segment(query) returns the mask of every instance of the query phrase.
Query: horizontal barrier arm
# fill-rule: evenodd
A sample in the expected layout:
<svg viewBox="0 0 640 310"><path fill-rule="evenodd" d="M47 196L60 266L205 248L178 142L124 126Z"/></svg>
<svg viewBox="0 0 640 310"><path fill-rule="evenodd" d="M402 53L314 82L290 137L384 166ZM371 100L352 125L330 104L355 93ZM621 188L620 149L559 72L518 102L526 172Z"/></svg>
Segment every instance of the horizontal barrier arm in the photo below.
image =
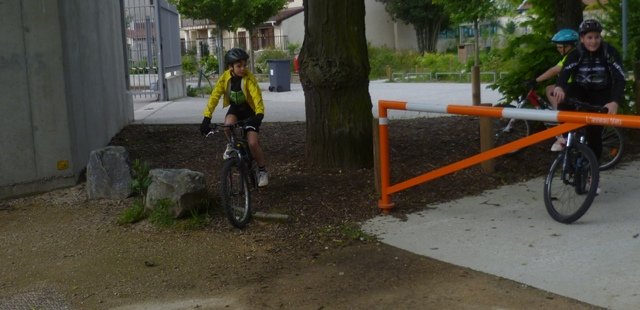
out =
<svg viewBox="0 0 640 310"><path fill-rule="evenodd" d="M468 158L437 169L397 184L393 185L388 188L387 194L392 194L420 184L480 163L487 160L515 151L572 130L585 126L585 124L569 123L565 123L512 142L492 149L478 154Z"/></svg>
<svg viewBox="0 0 640 310"><path fill-rule="evenodd" d="M606 114L565 111L560 111L495 107L459 105L430 105L423 103L408 102L404 101L378 100L380 143L379 148L380 156L381 198L378 205L385 213L394 206L390 198L392 194L417 185L500 156L586 125L597 125L632 128L640 128L640 116ZM399 183L390 186L390 172L388 134L388 122L387 115L388 109L476 116L498 118L520 119L538 121L563 123L559 125L535 134L481 153L468 158Z"/></svg>

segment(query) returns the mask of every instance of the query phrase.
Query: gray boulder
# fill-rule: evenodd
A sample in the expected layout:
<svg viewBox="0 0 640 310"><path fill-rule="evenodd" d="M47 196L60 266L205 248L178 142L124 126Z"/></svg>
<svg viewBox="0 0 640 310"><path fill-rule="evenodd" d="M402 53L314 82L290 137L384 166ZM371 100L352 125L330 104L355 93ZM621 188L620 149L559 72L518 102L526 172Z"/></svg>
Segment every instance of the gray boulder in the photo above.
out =
<svg viewBox="0 0 640 310"><path fill-rule="evenodd" d="M125 148L121 146L109 146L104 148L92 151L89 158L86 171L87 183L86 181L87 194L89 199L126 199L131 193L131 186L132 180L130 172L129 155Z"/></svg>
<svg viewBox="0 0 640 310"><path fill-rule="evenodd" d="M187 214L191 210L196 210L207 198L205 179L204 173L183 169L152 169L149 174L151 178L151 182L146 195L145 207L150 210L154 208L159 200L168 199L172 204L172 213L175 218L181 217Z"/></svg>

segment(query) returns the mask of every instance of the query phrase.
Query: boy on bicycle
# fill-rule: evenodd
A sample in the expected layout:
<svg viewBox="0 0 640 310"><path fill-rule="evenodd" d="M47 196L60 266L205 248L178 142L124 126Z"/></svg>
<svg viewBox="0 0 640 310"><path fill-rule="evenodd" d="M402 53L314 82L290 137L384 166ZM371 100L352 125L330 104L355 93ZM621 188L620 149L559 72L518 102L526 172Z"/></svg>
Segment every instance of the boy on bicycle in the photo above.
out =
<svg viewBox="0 0 640 310"><path fill-rule="evenodd" d="M575 49L576 44L579 39L579 36L577 32L571 29L562 29L553 36L551 40L555 45L562 58L558 63L530 82L528 86L531 89L535 88L538 83L545 81L558 76L569 53ZM552 107L556 110L558 104L553 95L553 91L557 85L551 84L545 88L545 93L548 100ZM566 142L562 136L558 136L557 139L551 147L551 151L561 151Z"/></svg>
<svg viewBox="0 0 640 310"><path fill-rule="evenodd" d="M223 99L223 108L230 107L225 117L225 125L233 125L240 120L246 120L247 139L250 150L259 167L258 180L258 187L268 186L268 174L266 170L266 160L258 139L259 130L264 114L264 104L258 83L254 75L247 70L247 62L249 55L243 50L239 48L231 48L225 55L224 60L229 69L223 72L213 89L207 105L204 110L204 118L200 127L201 134L206 135L210 130L211 118L221 96ZM222 159L228 159L230 150L228 144Z"/></svg>
<svg viewBox="0 0 640 310"><path fill-rule="evenodd" d="M601 34L602 26L598 21L591 19L586 19L579 25L580 45L569 54L557 79L553 94L554 99L560 103L559 110L573 110L574 108L563 103L566 97L572 97L596 106L602 106L608 109L608 114L616 114L620 103L624 100L625 75L620 56L616 49L603 41ZM586 126L586 137L588 145L592 149L599 161L602 151L602 126Z"/></svg>

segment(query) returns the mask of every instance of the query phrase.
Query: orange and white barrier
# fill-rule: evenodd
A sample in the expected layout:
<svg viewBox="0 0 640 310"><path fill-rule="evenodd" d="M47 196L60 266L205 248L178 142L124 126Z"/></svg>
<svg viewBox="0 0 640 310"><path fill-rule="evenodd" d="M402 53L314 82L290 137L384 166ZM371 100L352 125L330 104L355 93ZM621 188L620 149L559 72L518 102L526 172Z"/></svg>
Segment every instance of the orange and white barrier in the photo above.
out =
<svg viewBox="0 0 640 310"><path fill-rule="evenodd" d="M640 116L620 115L578 112L541 110L478 106L450 105L432 105L401 101L380 100L378 109L379 115L379 147L381 190L381 196L378 205L383 212L387 212L395 206L391 201L391 195L400 191L480 163L523 148L589 124L621 127L640 128ZM390 184L390 171L388 133L388 113L390 109L411 111L441 113L478 116L497 118L510 118L550 122L557 122L562 124L481 153L396 184Z"/></svg>

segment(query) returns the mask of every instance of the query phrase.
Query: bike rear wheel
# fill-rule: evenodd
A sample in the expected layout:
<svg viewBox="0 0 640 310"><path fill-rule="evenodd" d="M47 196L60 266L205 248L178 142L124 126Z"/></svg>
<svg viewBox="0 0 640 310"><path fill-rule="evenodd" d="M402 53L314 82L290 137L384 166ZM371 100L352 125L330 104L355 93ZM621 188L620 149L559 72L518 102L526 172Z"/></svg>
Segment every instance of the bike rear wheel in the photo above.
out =
<svg viewBox="0 0 640 310"><path fill-rule="evenodd" d="M220 194L225 214L233 226L241 229L245 227L251 218L251 195L248 170L245 164L238 158L231 158L224 161Z"/></svg>
<svg viewBox="0 0 640 310"><path fill-rule="evenodd" d="M597 193L599 178L598 162L592 150L583 144L577 144L564 152L556 158L552 164L545 181L544 194L545 205L548 213L555 220L562 223L568 224L577 220L585 214L591 205Z"/></svg>
<svg viewBox="0 0 640 310"><path fill-rule="evenodd" d="M525 137L530 134L530 125L527 120L506 118L502 118L494 120L494 145L495 147L506 144ZM512 105L504 105L501 107L508 108L517 108ZM517 150L511 153L515 153L521 150Z"/></svg>
<svg viewBox="0 0 640 310"><path fill-rule="evenodd" d="M615 127L604 127L602 133L602 153L600 161L600 170L606 170L611 168L615 166L619 161L623 153L624 147L624 138L620 129Z"/></svg>

